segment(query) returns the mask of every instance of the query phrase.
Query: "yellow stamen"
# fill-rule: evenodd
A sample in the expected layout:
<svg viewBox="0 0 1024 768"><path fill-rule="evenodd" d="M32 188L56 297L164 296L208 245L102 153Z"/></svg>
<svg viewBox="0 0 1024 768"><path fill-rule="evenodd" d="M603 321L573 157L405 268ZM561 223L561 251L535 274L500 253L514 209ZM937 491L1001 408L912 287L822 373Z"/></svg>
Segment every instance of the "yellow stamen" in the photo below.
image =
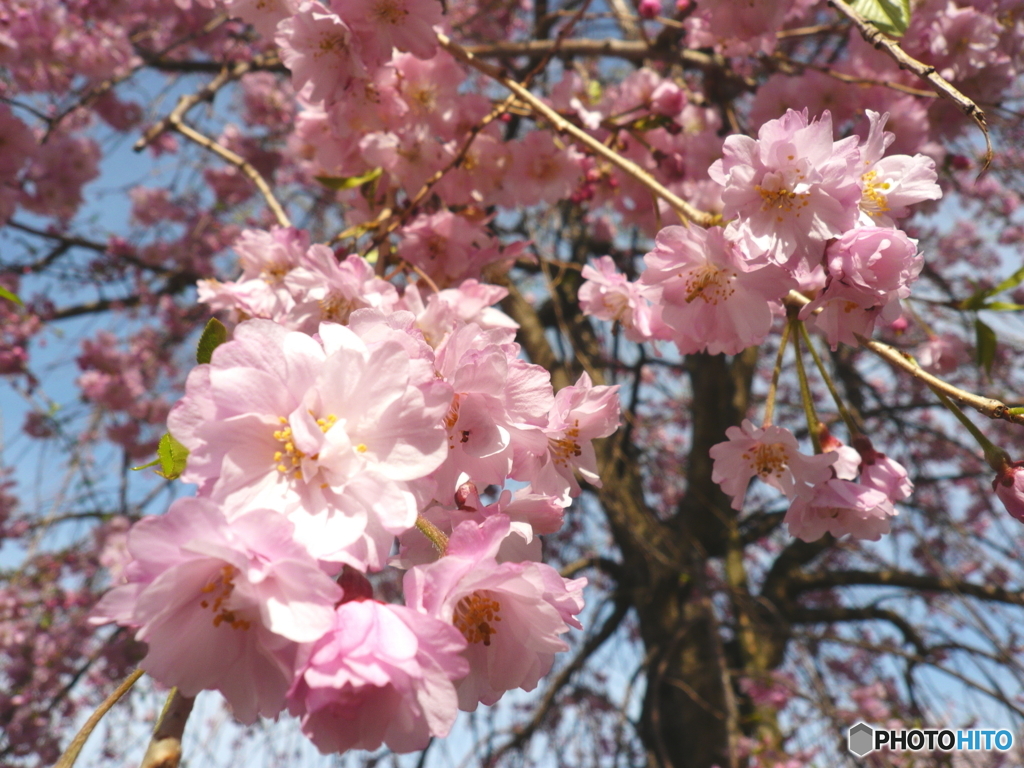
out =
<svg viewBox="0 0 1024 768"><path fill-rule="evenodd" d="M482 643L486 646L490 646L492 636L497 633L496 627L491 625L500 622L501 618L498 614L500 610L500 603L485 593L477 591L461 599L456 606L453 618L453 624L464 636L469 643Z"/></svg>

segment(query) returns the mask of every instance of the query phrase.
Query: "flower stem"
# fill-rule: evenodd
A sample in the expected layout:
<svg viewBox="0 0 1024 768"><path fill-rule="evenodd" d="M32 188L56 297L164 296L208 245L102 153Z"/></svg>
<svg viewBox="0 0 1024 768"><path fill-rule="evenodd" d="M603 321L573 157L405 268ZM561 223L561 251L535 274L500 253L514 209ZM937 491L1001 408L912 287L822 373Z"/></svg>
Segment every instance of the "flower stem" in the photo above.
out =
<svg viewBox="0 0 1024 768"><path fill-rule="evenodd" d="M808 348L823 379L837 407L838 411L848 430L851 439L860 433L860 429L844 403L837 389L822 360L814 346L805 325L802 321L797 321L801 335Z"/></svg>
<svg viewBox="0 0 1024 768"><path fill-rule="evenodd" d="M931 387L933 391L946 408L953 414L976 440L984 452L985 458L991 467L997 472L1010 463L1009 455L1002 449L992 443L949 397L936 387Z"/></svg>
<svg viewBox="0 0 1024 768"><path fill-rule="evenodd" d="M126 694L138 679L144 674L143 670L135 670L96 709L81 728L53 768L71 768L77 759L86 741L100 721L119 699Z"/></svg>
<svg viewBox="0 0 1024 768"><path fill-rule="evenodd" d="M823 454L819 432L819 420L815 411L811 392L802 357L799 334L795 332L793 340L797 371L799 380L802 400L811 440L816 454ZM789 323L794 324L801 322L793 317Z"/></svg>
<svg viewBox="0 0 1024 768"><path fill-rule="evenodd" d="M777 392L778 383L780 377L784 353L787 346L791 327L788 321L783 328L771 381L766 399L765 412L763 422L763 427L771 426Z"/></svg>
<svg viewBox="0 0 1024 768"><path fill-rule="evenodd" d="M448 538L437 526L421 515L418 515L416 521L416 528L424 534L431 542L439 554L443 556L446 551L448 543Z"/></svg>

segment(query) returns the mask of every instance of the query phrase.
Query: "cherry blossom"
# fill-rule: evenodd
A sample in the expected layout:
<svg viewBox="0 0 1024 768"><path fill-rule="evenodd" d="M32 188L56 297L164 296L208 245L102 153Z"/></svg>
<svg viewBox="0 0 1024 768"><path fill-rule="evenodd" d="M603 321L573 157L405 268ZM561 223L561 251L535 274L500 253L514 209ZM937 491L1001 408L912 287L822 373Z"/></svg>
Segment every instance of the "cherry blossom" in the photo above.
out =
<svg viewBox="0 0 1024 768"><path fill-rule="evenodd" d="M942 192L937 183L934 160L919 154L912 157L905 155L891 155L883 158L884 151L895 139L894 134L883 130L890 113L881 115L871 110L866 110L869 121L869 134L860 148L861 162L864 169L861 175L862 194L860 204L862 224L866 226L877 225L894 226L894 219L905 217L909 212L908 206L927 200L941 199Z"/></svg>
<svg viewBox="0 0 1024 768"><path fill-rule="evenodd" d="M737 135L726 138L723 158L712 165L708 172L714 181L722 185L723 215L727 218L739 217L729 227L748 244L752 255L766 254L771 261L783 265L803 258L809 264L816 262L827 240L841 235L855 224L861 193L856 172L859 155L854 140L834 141L831 117L827 111L817 120L809 120L807 113L789 110L782 118L765 123L758 131L758 139Z"/></svg>
<svg viewBox="0 0 1024 768"><path fill-rule="evenodd" d="M832 479L797 496L784 517L790 534L806 541L817 541L827 532L838 538L848 534L855 538L877 541L890 530L890 518L898 514L885 492L843 479Z"/></svg>
<svg viewBox="0 0 1024 768"><path fill-rule="evenodd" d="M509 519L499 513L478 524L471 521L460 524L449 539L446 555L435 563L413 567L406 575L403 584L408 605L456 626L469 644L464 652L470 668L468 676L457 683L459 708L473 712L479 703L492 704L506 691L513 688L532 690L552 665L555 653L568 648L558 636L579 625L574 616L583 608L582 591L587 579L565 580L551 567L538 563L496 563L495 554L509 531Z"/></svg>
<svg viewBox="0 0 1024 768"><path fill-rule="evenodd" d="M732 499L733 508L739 510L743 508L744 497L750 480L755 476L783 493L791 499L832 478L831 465L838 459L834 453L808 456L800 452L796 437L787 429L772 424L761 429L748 420L744 420L741 426L727 429L728 442L719 443L711 448L710 455L714 461L713 478Z"/></svg>
<svg viewBox="0 0 1024 768"><path fill-rule="evenodd" d="M513 476L531 476L533 488L538 492L559 497L567 504L570 497L576 497L581 491L574 474L577 470L588 483L601 487L592 440L610 435L618 427L620 415L617 386L595 386L588 374L584 372L574 385L563 388L556 395L545 427L541 430L547 441L547 450L538 456L534 454L526 458L522 470Z"/></svg>
<svg viewBox="0 0 1024 768"><path fill-rule="evenodd" d="M346 601L336 609L332 626L314 643L301 650L295 680L287 694L290 714L301 718L302 730L324 754L355 749L375 750L383 743L396 752L409 752L425 748L431 737L446 737L458 711L454 681L466 675L469 666L461 654L467 642L454 626L424 613L367 599Z"/></svg>
<svg viewBox="0 0 1024 768"><path fill-rule="evenodd" d="M349 26L343 19L315 0L306 0L297 13L286 18L278 24L276 40L282 51L282 59L291 71L296 89L301 89L304 84L313 83L307 97L313 101L337 102L354 80L366 77L366 69ZM324 77L324 73L330 73L330 78Z"/></svg>
<svg viewBox="0 0 1024 768"><path fill-rule="evenodd" d="M639 283L630 282L617 270L611 257L604 256L596 261L597 267L583 266L582 275L585 281L579 291L580 306L585 313L603 320L615 321L621 324L627 338L633 341L642 341L652 337L653 306Z"/></svg>
<svg viewBox="0 0 1024 768"><path fill-rule="evenodd" d="M321 558L335 558L359 568L382 566L391 536L413 526L417 507L411 482L425 477L444 460L446 449L440 420L452 397L450 388L432 377L427 367L413 365L402 343L389 338L369 348L354 332L340 325L321 325L322 345L303 333L290 333L272 322L255 320L238 325L233 340L217 348L211 364L195 368L186 385L186 397L174 407L167 422L173 434L191 451L183 480L200 484L200 493L236 506L267 505L293 517L299 536ZM346 546L370 546L358 555L345 554Z"/></svg>
<svg viewBox="0 0 1024 768"><path fill-rule="evenodd" d="M150 646L142 667L164 684L179 687L184 695L193 696L203 689L220 689L241 722L253 723L258 714L271 717L281 711L291 678L291 659L296 643L317 640L331 625L334 603L341 598L341 589L319 569L306 549L292 540L292 525L277 512L253 507L228 519L220 505L206 499L186 498L176 501L164 516L147 518L130 529L127 547L133 559L126 569L127 583L110 591L95 609L94 622L112 621L139 628L135 636Z"/></svg>
<svg viewBox="0 0 1024 768"><path fill-rule="evenodd" d="M744 348L761 342L767 336L773 318L773 306L794 284L783 269L771 264L758 267L750 265L743 251L726 237L721 228L704 229L697 227L671 226L658 233L654 250L644 256L648 269L642 274L641 283L660 289L659 294L651 296L661 308L661 318L671 329L671 338L683 353L706 351L712 354L736 354Z"/></svg>

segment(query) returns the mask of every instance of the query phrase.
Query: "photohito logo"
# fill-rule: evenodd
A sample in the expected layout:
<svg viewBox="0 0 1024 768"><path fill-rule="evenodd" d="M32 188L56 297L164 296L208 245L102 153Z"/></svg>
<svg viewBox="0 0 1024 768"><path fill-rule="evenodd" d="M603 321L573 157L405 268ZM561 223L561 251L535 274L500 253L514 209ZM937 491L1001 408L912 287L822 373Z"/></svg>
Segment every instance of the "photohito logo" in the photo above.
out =
<svg viewBox="0 0 1024 768"><path fill-rule="evenodd" d="M937 751L949 752L972 751L1009 751L1015 739L1009 730L983 729L930 729L888 730L878 729L859 721L848 730L848 750L861 758L874 751L888 748L893 751Z"/></svg>

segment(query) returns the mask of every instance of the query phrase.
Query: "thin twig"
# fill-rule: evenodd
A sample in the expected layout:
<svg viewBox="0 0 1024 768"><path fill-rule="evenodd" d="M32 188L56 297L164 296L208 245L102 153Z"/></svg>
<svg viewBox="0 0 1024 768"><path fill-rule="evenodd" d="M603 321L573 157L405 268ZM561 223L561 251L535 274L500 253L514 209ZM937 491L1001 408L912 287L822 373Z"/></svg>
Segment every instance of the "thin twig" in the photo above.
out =
<svg viewBox="0 0 1024 768"><path fill-rule="evenodd" d="M908 55L897 42L884 34L843 0L828 0L828 3L853 23L866 41L877 49L882 49L897 63L900 68L908 70L930 83L939 94L951 101L968 117L976 123L983 133L986 145L986 150L983 160L981 174L986 171L993 157L993 152L986 119L984 113L978 105L963 94L937 72L934 66L925 64Z"/></svg>
<svg viewBox="0 0 1024 768"><path fill-rule="evenodd" d="M908 354L881 342L870 339L854 334L861 344L883 359L904 370L924 383L948 396L973 408L990 419L1003 420L1018 424L1024 424L1024 414L1013 414L1007 405L996 399L983 397L959 388L923 370L917 362Z"/></svg>
<svg viewBox="0 0 1024 768"><path fill-rule="evenodd" d="M955 386L923 370L912 356L885 343L854 334L860 344L891 364L902 369L929 386L970 407L991 419L1002 420L1017 424L1024 424L1024 414L1013 413L1009 406L999 400L978 395ZM794 291L790 291L785 298L785 304L801 306L808 304L810 299Z"/></svg>
<svg viewBox="0 0 1024 768"><path fill-rule="evenodd" d="M269 184L259 171L241 156L186 124L176 114L177 108L169 118L173 129L188 139L212 152L236 167L255 184L262 194L280 226L285 227L291 227L291 221L280 202L276 198Z"/></svg>
<svg viewBox="0 0 1024 768"><path fill-rule="evenodd" d="M895 81L858 77L846 74L826 66L798 61L780 53L775 53L770 60L779 64L778 70L786 74L802 74L806 70L811 70L825 74L842 82L855 85L874 86L884 87L921 98L938 98L938 93L911 87Z"/></svg>
<svg viewBox="0 0 1024 768"><path fill-rule="evenodd" d="M195 106L204 101L211 102L218 91L229 82L241 77L249 71L256 62L262 62L263 57L257 56L253 60L237 62L233 67L223 67L215 78L197 92L181 97L171 114L149 127L142 136L133 146L134 152L140 152L144 149L163 133L173 128L173 122L175 118L179 121Z"/></svg>
<svg viewBox="0 0 1024 768"><path fill-rule="evenodd" d="M504 70L482 61L441 33L436 34L442 47L459 60L502 84L530 106L537 115L543 117L558 133L567 135L620 169L652 191L671 205L684 220L688 220L703 226L710 226L715 222L715 217L696 208L670 191L637 165L609 148L585 131L564 118L521 84L505 74Z"/></svg>
<svg viewBox="0 0 1024 768"><path fill-rule="evenodd" d="M184 123L184 117L193 107L204 101L211 102L218 91L229 82L238 79L258 65L262 66L269 58L258 54L251 60L238 62L230 68L226 67L204 87L195 93L182 96L170 114L149 128L132 148L137 152L141 151L167 130L173 130L206 149L213 152L242 171L259 189L280 226L290 228L291 222L283 207L274 195L266 179L244 158Z"/></svg>
<svg viewBox="0 0 1024 768"><path fill-rule="evenodd" d="M77 759L81 750L94 729L105 715L128 691L144 673L142 670L136 670L123 681L92 714L73 739L53 768L71 768Z"/></svg>
<svg viewBox="0 0 1024 768"><path fill-rule="evenodd" d="M568 58L579 56L605 56L637 61L653 58L666 58L666 52L652 47L642 40L573 38L564 40L557 47L557 55ZM527 41L498 41L491 43L465 46L464 50L471 55L481 58L513 58L523 56L537 56L555 52L555 40L531 40ZM671 58L696 67L706 68L715 66L718 61L714 55L691 49L677 49L671 51Z"/></svg>

